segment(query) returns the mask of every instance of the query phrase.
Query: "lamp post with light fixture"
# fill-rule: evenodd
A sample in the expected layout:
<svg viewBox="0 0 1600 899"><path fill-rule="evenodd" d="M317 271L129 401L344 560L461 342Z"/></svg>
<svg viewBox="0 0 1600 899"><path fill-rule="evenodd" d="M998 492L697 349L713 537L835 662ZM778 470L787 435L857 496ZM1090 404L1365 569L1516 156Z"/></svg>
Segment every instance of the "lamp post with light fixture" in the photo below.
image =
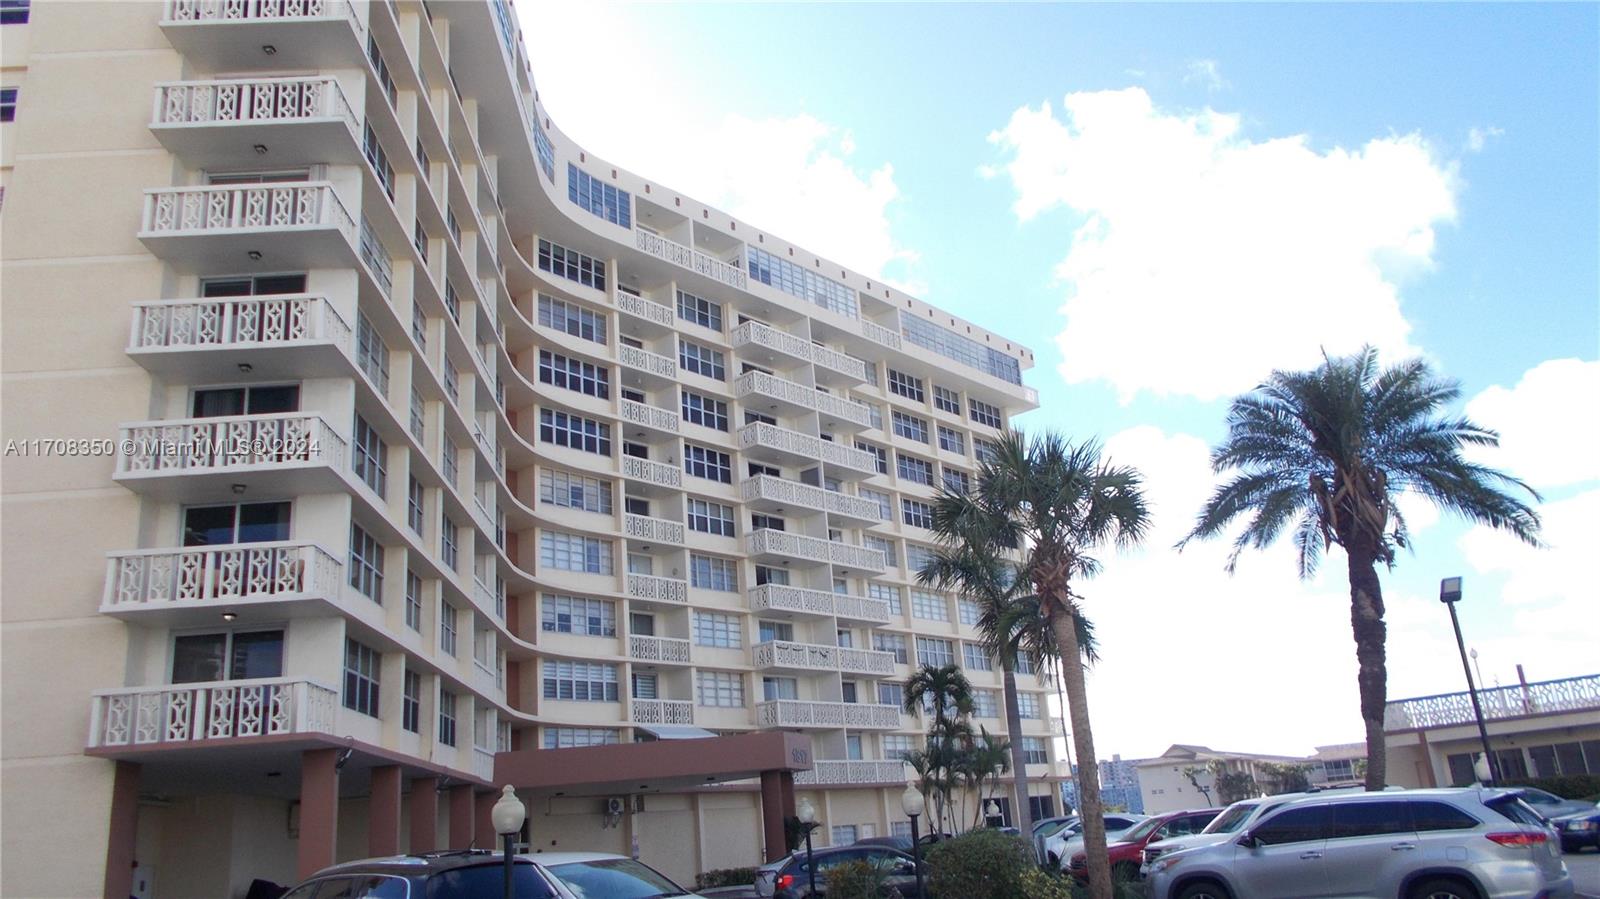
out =
<svg viewBox="0 0 1600 899"><path fill-rule="evenodd" d="M910 782L901 796L902 810L910 820L914 867L918 897L924 896L923 877L920 850L920 838L918 826L918 819L924 812L925 801L923 795Z"/></svg>
<svg viewBox="0 0 1600 899"><path fill-rule="evenodd" d="M504 859L504 899L514 899L514 890L513 886L515 838L520 832L526 819L526 809L523 803L518 799L512 786L508 784L503 787L502 794L491 809L491 820L496 832L502 836Z"/></svg>
<svg viewBox="0 0 1600 899"><path fill-rule="evenodd" d="M1003 818L1000 807L992 798L987 804L984 809L986 821L990 827L1000 827L1003 823Z"/></svg>
<svg viewBox="0 0 1600 899"><path fill-rule="evenodd" d="M797 805L796 816L801 823L804 829L808 876L809 896L814 897L816 893L815 870L811 835L817 824L815 807L808 798L802 798Z"/></svg>
<svg viewBox="0 0 1600 899"><path fill-rule="evenodd" d="M1498 765L1491 751L1485 723L1464 642L1455 605L1462 597L1462 578L1458 576L1441 579L1440 601L1447 605L1469 689L1469 694L1489 774L1488 785L1494 785L1501 779Z"/></svg>

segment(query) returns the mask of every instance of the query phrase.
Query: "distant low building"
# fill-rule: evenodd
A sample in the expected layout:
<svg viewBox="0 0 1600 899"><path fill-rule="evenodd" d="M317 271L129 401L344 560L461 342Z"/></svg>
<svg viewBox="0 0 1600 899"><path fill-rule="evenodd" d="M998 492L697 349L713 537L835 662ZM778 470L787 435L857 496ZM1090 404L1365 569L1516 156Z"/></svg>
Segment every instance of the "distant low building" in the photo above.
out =
<svg viewBox="0 0 1600 899"><path fill-rule="evenodd" d="M1142 795L1142 812L1147 814L1223 805L1243 797L1300 788L1285 780L1291 775L1284 769L1297 769L1308 786L1334 785L1358 780L1364 770L1365 745L1353 743L1317 747L1317 754L1307 757L1220 751L1197 745L1175 744L1160 756L1136 763L1137 775Z"/></svg>
<svg viewBox="0 0 1600 899"><path fill-rule="evenodd" d="M1109 809L1116 808L1139 814L1144 813L1144 801L1140 785L1137 766L1146 760L1125 760L1115 753L1110 760L1100 760L1098 764L1100 778L1102 803ZM1072 767L1073 779L1062 783L1062 798L1065 805L1075 810L1079 807L1076 779L1078 768L1074 763Z"/></svg>

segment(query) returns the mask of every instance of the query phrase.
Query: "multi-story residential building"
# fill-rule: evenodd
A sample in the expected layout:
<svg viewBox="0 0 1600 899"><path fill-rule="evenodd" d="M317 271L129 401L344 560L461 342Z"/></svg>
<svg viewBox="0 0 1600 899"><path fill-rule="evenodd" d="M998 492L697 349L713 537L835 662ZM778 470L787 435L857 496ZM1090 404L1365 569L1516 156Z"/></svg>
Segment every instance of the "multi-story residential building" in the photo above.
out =
<svg viewBox="0 0 1600 899"><path fill-rule="evenodd" d="M1139 814L1144 814L1144 801L1138 774L1138 765L1147 760L1141 759L1125 760L1118 754L1113 754L1111 759L1098 761L1101 799L1105 807ZM1061 784L1061 792L1065 806L1075 809L1079 808L1077 781L1077 764L1072 765L1072 777Z"/></svg>
<svg viewBox="0 0 1600 899"><path fill-rule="evenodd" d="M5 301L4 895L240 896L255 877L282 883L334 859L487 842L497 760L514 753L782 728L808 741L797 784L820 811L822 844L900 830L901 754L917 744L927 722L902 712L900 685L918 663L962 662L978 690L980 723L1001 732L998 673L978 645L970 604L914 582L931 546L927 504L941 486L963 487L1011 418L1035 406L1028 349L584 151L546 117L509 7L502 2L239 0L28 4L0 2L4 100L0 139ZM615 817L580 787L527 794L533 846L641 851L675 877L763 859L758 790L735 784L653 793ZM1033 801L1048 811L1058 782L1044 687L1030 671L1019 676Z"/></svg>

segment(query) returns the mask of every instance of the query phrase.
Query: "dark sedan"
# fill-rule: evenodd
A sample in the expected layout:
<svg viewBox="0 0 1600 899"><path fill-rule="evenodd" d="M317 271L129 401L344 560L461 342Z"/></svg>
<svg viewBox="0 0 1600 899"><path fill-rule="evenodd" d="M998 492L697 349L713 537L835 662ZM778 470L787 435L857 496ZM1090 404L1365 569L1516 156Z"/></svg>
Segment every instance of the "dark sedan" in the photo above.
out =
<svg viewBox="0 0 1600 899"><path fill-rule="evenodd" d="M911 856L888 847L871 845L853 846L816 850L812 855L815 866L815 894L810 893L811 872L807 865L807 853L801 851L757 869L756 892L763 899L799 899L813 895L820 897L826 896L826 874L832 867L849 862L861 861L886 867L888 875L884 884L885 896L891 887L907 899L922 899L917 889L915 864Z"/></svg>
<svg viewBox="0 0 1600 899"><path fill-rule="evenodd" d="M1551 823L1557 829L1563 851L1570 852L1578 852L1590 846L1600 851L1600 807L1596 807L1585 813L1570 814L1553 819Z"/></svg>

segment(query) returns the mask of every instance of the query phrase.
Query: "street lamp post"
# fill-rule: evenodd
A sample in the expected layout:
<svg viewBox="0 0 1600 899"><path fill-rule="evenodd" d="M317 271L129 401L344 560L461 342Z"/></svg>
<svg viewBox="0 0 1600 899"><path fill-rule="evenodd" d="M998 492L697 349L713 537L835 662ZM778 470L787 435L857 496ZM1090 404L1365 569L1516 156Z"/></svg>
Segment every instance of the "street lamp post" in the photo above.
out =
<svg viewBox="0 0 1600 899"><path fill-rule="evenodd" d="M1485 723L1464 642L1455 605L1462 597L1462 578L1458 576L1441 579L1440 601L1447 605L1469 689L1469 694L1484 755L1489 768L1489 785L1495 785L1500 779L1498 766L1491 751Z"/></svg>
<svg viewBox="0 0 1600 899"><path fill-rule="evenodd" d="M504 899L514 899L513 874L515 839L520 832L526 819L526 809L523 803L518 799L512 786L504 785L501 796L491 809L491 822L503 840L504 868Z"/></svg>
<svg viewBox="0 0 1600 899"><path fill-rule="evenodd" d="M925 895L923 884L923 875L920 852L920 838L917 819L924 813L924 796L910 783L901 795L902 810L910 820L915 873L917 888L917 894L920 898Z"/></svg>
<svg viewBox="0 0 1600 899"><path fill-rule="evenodd" d="M817 818L815 808L809 799L804 798L798 803L796 814L804 829L808 877L808 899L816 895L815 870L811 834L816 825Z"/></svg>

